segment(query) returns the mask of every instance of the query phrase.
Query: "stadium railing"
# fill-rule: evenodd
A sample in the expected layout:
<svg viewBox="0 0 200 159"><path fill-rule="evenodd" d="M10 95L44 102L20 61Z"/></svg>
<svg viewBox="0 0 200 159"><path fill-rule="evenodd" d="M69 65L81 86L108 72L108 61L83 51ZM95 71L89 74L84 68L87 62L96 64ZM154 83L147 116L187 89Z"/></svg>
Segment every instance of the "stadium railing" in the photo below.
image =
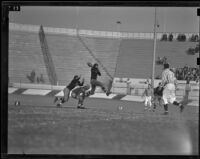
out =
<svg viewBox="0 0 200 159"><path fill-rule="evenodd" d="M119 79L121 78L115 78L113 82L112 89L111 88L112 93L116 94L120 94L136 96L141 96L147 86L147 84L145 84L146 80L147 79L129 79L127 83L127 80L128 78ZM62 91L65 87L65 86L56 85L40 84L36 84L18 83L12 83L8 85L10 86L9 87L19 88L28 89L33 89L52 90L58 90ZM191 90L189 96L190 99L199 101L199 85L195 82L192 81L191 84ZM178 90L176 91L176 95L179 97L183 97L185 93L185 81L178 81L179 85L178 86ZM98 88L97 86L96 93L103 93L99 86ZM155 83L159 83L161 81L159 80L155 80Z"/></svg>

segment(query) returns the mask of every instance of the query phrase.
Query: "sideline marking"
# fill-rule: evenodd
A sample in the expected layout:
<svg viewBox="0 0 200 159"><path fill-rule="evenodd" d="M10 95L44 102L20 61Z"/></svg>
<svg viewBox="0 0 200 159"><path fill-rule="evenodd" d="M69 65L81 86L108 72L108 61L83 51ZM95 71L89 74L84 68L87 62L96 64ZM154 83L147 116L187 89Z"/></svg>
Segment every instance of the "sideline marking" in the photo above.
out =
<svg viewBox="0 0 200 159"><path fill-rule="evenodd" d="M50 92L52 91L50 90L45 90L33 89L30 89L26 90L26 91L21 94L23 94L28 95L26 94L31 95L43 95L43 96L49 93Z"/></svg>

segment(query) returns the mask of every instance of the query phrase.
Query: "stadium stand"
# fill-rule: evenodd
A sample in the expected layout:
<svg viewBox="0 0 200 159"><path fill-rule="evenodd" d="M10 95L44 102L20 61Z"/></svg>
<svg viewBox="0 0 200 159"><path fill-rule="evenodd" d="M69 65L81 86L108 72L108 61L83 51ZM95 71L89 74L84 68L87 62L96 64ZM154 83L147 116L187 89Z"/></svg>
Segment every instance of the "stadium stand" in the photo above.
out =
<svg viewBox="0 0 200 159"><path fill-rule="evenodd" d="M121 43L120 52L118 60L117 59L116 77L122 78L126 77L133 78L146 78L144 79L151 77L152 70L152 66L153 44L153 40L138 39L134 39L128 40L129 39L124 39ZM177 68L183 67L186 65L193 67L196 67L196 60L198 55L191 56L186 54L186 50L190 47L194 47L197 43L185 41L187 42L176 42L178 41L170 42L165 42L157 41L156 58L160 56L161 57L162 57L166 56L171 66ZM156 65L155 72L155 77L161 75L162 67L163 66Z"/></svg>
<svg viewBox="0 0 200 159"><path fill-rule="evenodd" d="M89 82L90 76L90 68L85 64L89 61L93 63L95 63L96 62L88 52L88 51L81 43L78 39L79 38L71 36L63 35L58 35L46 34L46 36L55 66L57 74L59 80L59 84L68 84L75 74L80 74L85 77L86 82ZM83 37L83 39L96 57L100 60L103 65L107 68L110 73L114 76L114 72L116 63L116 59L118 54L118 50L116 49L117 41L118 40L107 39L89 38ZM102 77L101 76L100 80L104 80L107 76L105 72L101 67Z"/></svg>
<svg viewBox="0 0 200 159"><path fill-rule="evenodd" d="M9 33L9 82L27 83L31 82L27 79L26 75L31 73L32 70L35 70L37 76L38 75L43 74L44 79L46 84L50 84L43 57L39 39L38 30L31 31L29 26L29 31L25 30L25 31L17 29L16 30L12 28ZM46 32L45 34L49 49L49 51L52 56L58 78L58 85L65 85L69 83L75 74L80 74L85 77L86 82L89 82L90 74L90 68L85 64L89 61L93 63L96 62L93 57L89 54L87 50L76 36L65 35ZM119 41L116 39L94 38L90 38L82 37L85 42L92 51L96 58L98 58L104 66L107 68L108 72L114 76L114 74L118 52L119 46L118 48ZM108 78L104 70L101 67L102 76L99 80L104 80Z"/></svg>
<svg viewBox="0 0 200 159"><path fill-rule="evenodd" d="M81 38L87 46L92 52L96 58L98 58L112 76L119 78L140 78L145 79L150 78L151 74L152 66L153 40L147 39L129 39L121 38L121 43L117 37L93 37L85 35L81 35ZM29 83L29 80L25 76L35 69L36 75L43 74L45 82L45 84L49 84L48 77L44 62L38 34L39 32L39 26L30 26L15 24L9 33L9 82L16 82ZM59 85L66 85L72 78L76 74L82 74L85 78L87 83L89 82L90 74L90 70L86 64L88 61L93 63L96 62L92 56L89 53L87 49L81 42L73 30L73 34L67 34L65 29L53 28L44 28L44 29L50 53L52 57L55 67ZM188 48L196 45L196 43L187 41L185 42L172 41L174 42L158 41L157 42L156 58L166 56L172 67L179 68L187 65L196 68L195 63L197 55L192 56L185 53ZM155 77L161 74L162 66L156 65ZM108 78L104 70L101 67L102 76L100 80Z"/></svg>
<svg viewBox="0 0 200 159"><path fill-rule="evenodd" d="M47 74L41 51L40 43L39 41L38 34L29 32L17 31L12 31L9 31L9 67L9 82L14 82L29 83L29 81L27 77L26 79L26 75L30 74L32 70L35 70L36 74L36 76L40 76L40 74L43 74L44 79L48 85L48 82L49 84Z"/></svg>

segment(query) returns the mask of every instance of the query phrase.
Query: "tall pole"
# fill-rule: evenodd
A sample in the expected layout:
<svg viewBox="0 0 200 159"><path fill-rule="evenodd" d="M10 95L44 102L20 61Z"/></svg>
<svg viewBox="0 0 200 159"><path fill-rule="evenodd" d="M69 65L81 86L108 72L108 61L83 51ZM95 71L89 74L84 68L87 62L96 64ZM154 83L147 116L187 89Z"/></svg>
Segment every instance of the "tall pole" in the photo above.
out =
<svg viewBox="0 0 200 159"><path fill-rule="evenodd" d="M114 76L115 76L117 67L117 64L118 60L117 62L120 50L121 38L121 21L118 21L116 22L119 34L119 40L118 51L118 55L116 59L116 63L114 72Z"/></svg>
<svg viewBox="0 0 200 159"><path fill-rule="evenodd" d="M119 41L121 37L121 27L120 29L121 22L119 21L116 22L118 26L119 37Z"/></svg>
<svg viewBox="0 0 200 159"><path fill-rule="evenodd" d="M79 24L78 26L79 18L79 7L76 7L76 26L77 36L79 33L78 34L79 31Z"/></svg>
<svg viewBox="0 0 200 159"><path fill-rule="evenodd" d="M154 43L153 56L152 71L152 78L151 83L153 89L154 87L154 83L155 69L155 60L156 48L156 44L157 34L156 30L157 26L157 9L155 6L155 14L154 29Z"/></svg>
<svg viewBox="0 0 200 159"><path fill-rule="evenodd" d="M119 46L120 48L121 38L121 21L118 21L116 22L118 26L119 39Z"/></svg>
<svg viewBox="0 0 200 159"><path fill-rule="evenodd" d="M163 17L164 21L164 25L163 23L164 27L163 31L165 34L166 30L166 18L165 14L166 12L165 8L163 8L164 18Z"/></svg>

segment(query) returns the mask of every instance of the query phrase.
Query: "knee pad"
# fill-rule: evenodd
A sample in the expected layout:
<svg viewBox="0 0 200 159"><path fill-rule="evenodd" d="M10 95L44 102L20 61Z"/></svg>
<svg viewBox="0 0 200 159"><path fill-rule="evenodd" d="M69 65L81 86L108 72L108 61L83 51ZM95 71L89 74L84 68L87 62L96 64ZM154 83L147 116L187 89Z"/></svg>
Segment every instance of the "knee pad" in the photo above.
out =
<svg viewBox="0 0 200 159"><path fill-rule="evenodd" d="M85 95L86 94L82 92L78 95L81 97L84 97Z"/></svg>

